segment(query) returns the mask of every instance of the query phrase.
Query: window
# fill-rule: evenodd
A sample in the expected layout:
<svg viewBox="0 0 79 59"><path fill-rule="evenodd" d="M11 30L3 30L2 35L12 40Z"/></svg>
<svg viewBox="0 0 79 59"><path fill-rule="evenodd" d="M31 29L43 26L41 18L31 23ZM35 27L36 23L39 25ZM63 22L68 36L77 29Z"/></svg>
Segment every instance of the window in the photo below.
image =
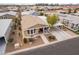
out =
<svg viewBox="0 0 79 59"><path fill-rule="evenodd" d="M76 24L76 28L78 25L79 24Z"/></svg>
<svg viewBox="0 0 79 59"><path fill-rule="evenodd" d="M48 30L48 27L45 27L44 30Z"/></svg>
<svg viewBox="0 0 79 59"><path fill-rule="evenodd" d="M33 30L31 30L31 34L33 34Z"/></svg>
<svg viewBox="0 0 79 59"><path fill-rule="evenodd" d="M27 30L27 33L30 34L30 30Z"/></svg>
<svg viewBox="0 0 79 59"><path fill-rule="evenodd" d="M73 22L71 28L74 28L74 25Z"/></svg>
<svg viewBox="0 0 79 59"><path fill-rule="evenodd" d="M34 29L34 34L36 30L37 29Z"/></svg>

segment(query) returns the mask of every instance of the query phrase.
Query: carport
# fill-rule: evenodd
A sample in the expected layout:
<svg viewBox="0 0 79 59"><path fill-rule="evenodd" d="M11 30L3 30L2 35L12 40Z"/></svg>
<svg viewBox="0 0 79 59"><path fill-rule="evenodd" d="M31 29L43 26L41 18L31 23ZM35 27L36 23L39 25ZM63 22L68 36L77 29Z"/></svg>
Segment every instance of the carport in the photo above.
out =
<svg viewBox="0 0 79 59"><path fill-rule="evenodd" d="M63 26L63 24L59 22L55 24L52 26L60 28L60 30Z"/></svg>
<svg viewBox="0 0 79 59"><path fill-rule="evenodd" d="M1 19L0 22L0 54L4 54L5 52L7 41L9 38L9 36L12 24L12 19Z"/></svg>
<svg viewBox="0 0 79 59"><path fill-rule="evenodd" d="M0 55L3 54L4 54L6 45L5 38L4 37L0 37Z"/></svg>

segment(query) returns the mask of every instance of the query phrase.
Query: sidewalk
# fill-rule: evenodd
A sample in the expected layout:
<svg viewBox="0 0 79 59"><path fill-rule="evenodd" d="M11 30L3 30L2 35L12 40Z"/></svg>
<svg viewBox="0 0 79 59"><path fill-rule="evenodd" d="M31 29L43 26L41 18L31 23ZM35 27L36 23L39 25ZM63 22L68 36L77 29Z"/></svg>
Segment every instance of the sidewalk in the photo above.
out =
<svg viewBox="0 0 79 59"><path fill-rule="evenodd" d="M40 34L40 35L42 39L45 43L46 44L50 43L49 42L45 36L44 34Z"/></svg>

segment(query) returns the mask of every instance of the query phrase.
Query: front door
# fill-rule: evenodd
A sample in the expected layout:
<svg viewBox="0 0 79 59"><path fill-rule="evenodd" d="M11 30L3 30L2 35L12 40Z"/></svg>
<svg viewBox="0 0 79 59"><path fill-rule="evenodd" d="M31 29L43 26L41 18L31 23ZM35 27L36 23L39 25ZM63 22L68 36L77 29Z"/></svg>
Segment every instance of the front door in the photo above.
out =
<svg viewBox="0 0 79 59"><path fill-rule="evenodd" d="M39 31L39 33L43 33L43 28L40 28Z"/></svg>

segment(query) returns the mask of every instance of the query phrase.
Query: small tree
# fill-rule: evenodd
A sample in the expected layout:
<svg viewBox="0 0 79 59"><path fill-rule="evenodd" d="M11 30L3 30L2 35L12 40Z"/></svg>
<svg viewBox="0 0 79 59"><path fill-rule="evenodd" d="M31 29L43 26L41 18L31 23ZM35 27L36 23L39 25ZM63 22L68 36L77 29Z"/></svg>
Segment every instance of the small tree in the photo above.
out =
<svg viewBox="0 0 79 59"><path fill-rule="evenodd" d="M52 40L56 40L56 37L54 36L50 36L47 38L51 41Z"/></svg>
<svg viewBox="0 0 79 59"><path fill-rule="evenodd" d="M33 38L29 38L29 42L33 42L35 40Z"/></svg>
<svg viewBox="0 0 79 59"><path fill-rule="evenodd" d="M13 31L12 34L13 35L16 33Z"/></svg>
<svg viewBox="0 0 79 59"><path fill-rule="evenodd" d="M21 34L19 31L18 35L20 36Z"/></svg>
<svg viewBox="0 0 79 59"><path fill-rule="evenodd" d="M75 8L74 13L77 13L77 9L76 10Z"/></svg>
<svg viewBox="0 0 79 59"><path fill-rule="evenodd" d="M17 28L20 30L21 30L21 27Z"/></svg>
<svg viewBox="0 0 79 59"><path fill-rule="evenodd" d="M27 43L27 39L25 37L23 40L24 43Z"/></svg>
<svg viewBox="0 0 79 59"><path fill-rule="evenodd" d="M45 16L48 16L46 13Z"/></svg>
<svg viewBox="0 0 79 59"><path fill-rule="evenodd" d="M40 15L43 16L45 14L42 12L40 12Z"/></svg>
<svg viewBox="0 0 79 59"><path fill-rule="evenodd" d="M15 23L13 26L13 30L14 28L16 31L17 25Z"/></svg>
<svg viewBox="0 0 79 59"><path fill-rule="evenodd" d="M12 43L14 39L12 38L11 38L7 41L11 43Z"/></svg>
<svg viewBox="0 0 79 59"><path fill-rule="evenodd" d="M18 25L21 25L21 23L22 22L18 21Z"/></svg>
<svg viewBox="0 0 79 59"><path fill-rule="evenodd" d="M69 15L72 11L69 7L68 12Z"/></svg>
<svg viewBox="0 0 79 59"><path fill-rule="evenodd" d="M54 15L50 16L47 17L47 21L49 24L49 26L51 26L55 24L58 20L58 15L57 17L54 13Z"/></svg>

